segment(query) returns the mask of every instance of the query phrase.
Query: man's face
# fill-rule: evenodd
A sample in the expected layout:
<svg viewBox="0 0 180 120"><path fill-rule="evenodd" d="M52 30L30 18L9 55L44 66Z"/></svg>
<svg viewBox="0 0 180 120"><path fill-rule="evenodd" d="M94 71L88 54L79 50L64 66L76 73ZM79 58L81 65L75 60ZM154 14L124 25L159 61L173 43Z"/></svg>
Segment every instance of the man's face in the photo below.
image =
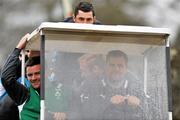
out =
<svg viewBox="0 0 180 120"><path fill-rule="evenodd" d="M95 19L93 16L93 12L92 11L88 12L84 12L80 10L79 9L77 16L76 14L76 18L74 15L74 22L76 23L80 23L93 24Z"/></svg>
<svg viewBox="0 0 180 120"><path fill-rule="evenodd" d="M127 71L127 64L124 58L122 57L111 57L107 62L106 74L107 74L108 79L116 81L118 80L122 80L121 79L125 74Z"/></svg>
<svg viewBox="0 0 180 120"><path fill-rule="evenodd" d="M40 88L40 65L36 65L32 66L28 66L26 69L26 71L27 77L31 84L33 88L37 89Z"/></svg>
<svg viewBox="0 0 180 120"><path fill-rule="evenodd" d="M90 61L89 61L85 59L81 60L79 62L81 74L81 77L86 78L92 75L90 74L92 73L91 70L91 66L89 65L91 65Z"/></svg>

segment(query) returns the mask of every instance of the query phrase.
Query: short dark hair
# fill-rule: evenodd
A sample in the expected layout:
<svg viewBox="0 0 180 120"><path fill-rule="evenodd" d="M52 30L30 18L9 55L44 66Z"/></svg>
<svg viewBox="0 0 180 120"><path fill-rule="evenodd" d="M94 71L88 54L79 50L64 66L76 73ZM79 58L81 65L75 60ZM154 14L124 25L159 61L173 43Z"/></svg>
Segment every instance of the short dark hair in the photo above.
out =
<svg viewBox="0 0 180 120"><path fill-rule="evenodd" d="M27 60L26 64L26 68L29 67L36 65L39 65L40 63L40 56L36 56L38 57L32 57Z"/></svg>
<svg viewBox="0 0 180 120"><path fill-rule="evenodd" d="M92 11L93 15L94 18L95 14L93 6L91 3L87 2L83 1L85 2L81 2L75 7L74 14L75 18L76 17L79 11L80 10L84 12L88 12Z"/></svg>
<svg viewBox="0 0 180 120"><path fill-rule="evenodd" d="M121 57L125 59L126 63L128 63L128 59L127 54L126 55L123 51L119 50L111 50L113 51L109 51L106 57L106 62L108 62L111 57Z"/></svg>

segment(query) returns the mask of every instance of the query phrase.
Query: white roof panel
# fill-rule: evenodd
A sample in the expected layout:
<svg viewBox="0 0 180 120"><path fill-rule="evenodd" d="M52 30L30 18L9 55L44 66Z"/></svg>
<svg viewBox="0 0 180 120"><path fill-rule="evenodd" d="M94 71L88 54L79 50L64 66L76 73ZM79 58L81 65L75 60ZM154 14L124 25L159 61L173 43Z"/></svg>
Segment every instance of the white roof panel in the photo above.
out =
<svg viewBox="0 0 180 120"><path fill-rule="evenodd" d="M163 41L170 35L170 30L166 28L156 28L141 26L134 26L114 25L95 25L89 24L69 23L59 22L57 23L47 22L43 22L38 28L32 32L29 38L29 41L27 45L26 49L40 50L40 34L44 34L51 37L48 38L51 39L61 40L61 38L59 39L57 38L64 36L63 34L65 34L65 36L69 35L73 36L74 35L91 37L89 36L99 36L118 37L126 37L126 41L124 40L123 42L133 41L132 39L140 37L144 39L138 40L137 38L137 43L142 43L147 42L148 44L151 43L155 42L155 44ZM76 39L79 37L74 37L70 40ZM52 37L53 35L54 37L54 38ZM81 41L85 39L80 40ZM60 35L59 37L57 36ZM147 37L147 41L146 39Z"/></svg>

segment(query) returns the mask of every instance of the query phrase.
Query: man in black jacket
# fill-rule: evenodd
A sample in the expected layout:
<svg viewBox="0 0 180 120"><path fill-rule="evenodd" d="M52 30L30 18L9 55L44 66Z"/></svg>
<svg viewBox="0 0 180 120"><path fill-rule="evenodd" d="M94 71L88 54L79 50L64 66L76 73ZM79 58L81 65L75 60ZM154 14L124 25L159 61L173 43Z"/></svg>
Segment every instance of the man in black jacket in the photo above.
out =
<svg viewBox="0 0 180 120"><path fill-rule="evenodd" d="M106 85L105 86L105 90L106 102L108 102L104 105L106 105L104 115L104 119L115 119L122 120L126 119L131 120L137 120L141 119L145 117L143 111L144 106L146 97L145 96L142 85L140 80L130 73L128 69L128 56L123 51L117 50L111 50L113 51L109 51L106 57L106 64L105 75L106 73L105 81Z"/></svg>
<svg viewBox="0 0 180 120"><path fill-rule="evenodd" d="M0 100L0 120L19 120L19 114L18 105L19 105L25 101L26 97L24 97L28 95L28 92L24 92L22 91L27 91L27 88L25 87L29 87L30 83L28 82L29 85L28 86L25 82L25 86L21 85L19 80L21 80L20 75L21 77L21 60L19 59L21 50L22 49L25 47L26 41L29 35L30 34L28 34L24 36L18 44L12 53L4 66L4 68L2 71L2 85L4 85L0 88L3 88L4 89L3 94L4 94ZM28 55L28 57L32 57L39 56L39 52L30 52L26 55ZM9 97L10 96L11 96L11 98ZM4 88L2 87L4 86ZM9 94L9 96L8 95Z"/></svg>
<svg viewBox="0 0 180 120"><path fill-rule="evenodd" d="M1 78L0 80L0 120L19 120L19 114L18 105L11 99L6 91L3 86L1 82ZM21 63L19 60L16 64L20 67L16 68L19 70L16 71L17 77L16 75L16 79L20 78L21 74Z"/></svg>

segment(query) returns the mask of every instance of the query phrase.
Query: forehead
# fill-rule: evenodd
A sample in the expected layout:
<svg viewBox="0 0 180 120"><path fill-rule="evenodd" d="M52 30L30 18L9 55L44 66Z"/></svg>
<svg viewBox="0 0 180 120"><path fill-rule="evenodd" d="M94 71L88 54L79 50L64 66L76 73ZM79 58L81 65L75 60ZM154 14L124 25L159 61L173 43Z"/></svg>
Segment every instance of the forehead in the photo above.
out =
<svg viewBox="0 0 180 120"><path fill-rule="evenodd" d="M93 12L92 11L86 12L84 12L80 10L78 10L78 13L76 17L93 17Z"/></svg>
<svg viewBox="0 0 180 120"><path fill-rule="evenodd" d="M122 63L126 63L126 59L125 61L124 57L110 57L108 61L108 62L112 64L115 63L113 64Z"/></svg>
<svg viewBox="0 0 180 120"><path fill-rule="evenodd" d="M38 65L28 66L26 69L27 72L33 72L41 70L40 69L40 64Z"/></svg>

